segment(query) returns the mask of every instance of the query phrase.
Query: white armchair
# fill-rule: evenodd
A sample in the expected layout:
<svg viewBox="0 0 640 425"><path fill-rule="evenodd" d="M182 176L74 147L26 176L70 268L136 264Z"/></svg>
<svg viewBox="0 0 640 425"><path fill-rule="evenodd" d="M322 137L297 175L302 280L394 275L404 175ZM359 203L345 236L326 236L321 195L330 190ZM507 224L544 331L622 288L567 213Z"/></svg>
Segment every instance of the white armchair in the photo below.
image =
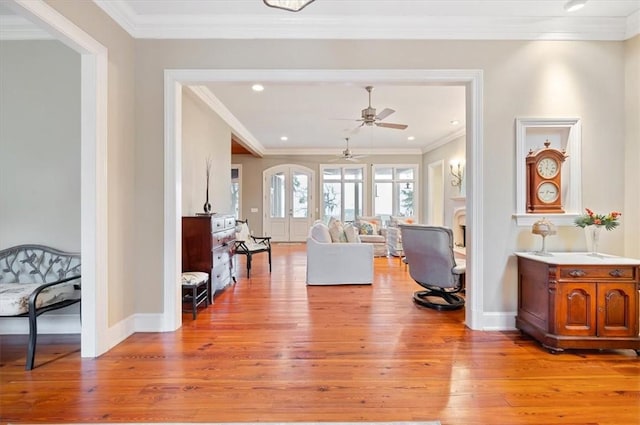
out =
<svg viewBox="0 0 640 425"><path fill-rule="evenodd" d="M373 245L364 243L332 243L328 228L324 223L317 222L311 227L307 240L307 271L306 284L311 285L372 284L374 267L373 252Z"/></svg>

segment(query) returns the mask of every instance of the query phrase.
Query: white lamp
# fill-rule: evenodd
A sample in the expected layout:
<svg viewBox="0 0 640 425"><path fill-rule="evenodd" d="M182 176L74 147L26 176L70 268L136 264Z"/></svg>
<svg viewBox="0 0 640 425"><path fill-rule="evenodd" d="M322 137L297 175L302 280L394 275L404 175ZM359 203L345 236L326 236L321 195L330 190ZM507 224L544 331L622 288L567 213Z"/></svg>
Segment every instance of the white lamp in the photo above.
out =
<svg viewBox="0 0 640 425"><path fill-rule="evenodd" d="M301 10L309 4L315 0L262 0L267 6L286 10L296 12Z"/></svg>
<svg viewBox="0 0 640 425"><path fill-rule="evenodd" d="M566 2L564 6L564 10L568 12L573 12L578 10L584 7L587 1L588 0L571 0L567 2Z"/></svg>

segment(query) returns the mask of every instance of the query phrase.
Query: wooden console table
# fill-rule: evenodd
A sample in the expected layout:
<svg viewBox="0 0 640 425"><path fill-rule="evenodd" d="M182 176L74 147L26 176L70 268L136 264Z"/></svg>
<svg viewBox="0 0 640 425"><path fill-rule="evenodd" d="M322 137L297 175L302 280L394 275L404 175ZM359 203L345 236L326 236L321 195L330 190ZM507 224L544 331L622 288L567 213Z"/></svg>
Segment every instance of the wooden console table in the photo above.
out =
<svg viewBox="0 0 640 425"><path fill-rule="evenodd" d="M640 356L639 313L639 282L640 260L604 255L596 257L583 253L554 253L550 256L542 256L531 253L517 252L518 262L518 308L515 327L534 338L553 353L567 349L634 349Z"/></svg>

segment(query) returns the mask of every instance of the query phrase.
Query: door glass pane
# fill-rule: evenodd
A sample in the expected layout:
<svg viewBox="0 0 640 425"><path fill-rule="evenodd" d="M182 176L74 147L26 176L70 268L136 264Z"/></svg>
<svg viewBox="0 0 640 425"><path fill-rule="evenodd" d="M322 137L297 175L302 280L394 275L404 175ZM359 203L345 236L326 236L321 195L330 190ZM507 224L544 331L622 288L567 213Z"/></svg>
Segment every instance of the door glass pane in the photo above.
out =
<svg viewBox="0 0 640 425"><path fill-rule="evenodd" d="M384 168L375 168L375 180L392 180L393 176L393 169L391 168L386 167Z"/></svg>
<svg viewBox="0 0 640 425"><path fill-rule="evenodd" d="M293 218L304 218L308 217L308 181L309 179L307 175L302 173L294 172L292 180L293 190Z"/></svg>
<svg viewBox="0 0 640 425"><path fill-rule="evenodd" d="M412 168L397 168L396 171L398 180L413 180L414 178L414 169Z"/></svg>
<svg viewBox="0 0 640 425"><path fill-rule="evenodd" d="M363 180L363 170L360 166L359 168L345 168L344 172L344 176L345 180Z"/></svg>
<svg viewBox="0 0 640 425"><path fill-rule="evenodd" d="M236 182L232 182L231 189L231 205L232 211L236 219L239 219L239 184L236 180Z"/></svg>
<svg viewBox="0 0 640 425"><path fill-rule="evenodd" d="M271 207L270 216L272 218L285 218L285 175L283 171L279 173L275 174L271 177L270 198L270 203Z"/></svg>
<svg viewBox="0 0 640 425"><path fill-rule="evenodd" d="M323 217L329 217L333 216L339 219L341 214L341 182L333 182L329 183L323 183Z"/></svg>
<svg viewBox="0 0 640 425"><path fill-rule="evenodd" d="M231 209L236 219L240 219L240 177L239 168L231 168L231 175Z"/></svg>
<svg viewBox="0 0 640 425"><path fill-rule="evenodd" d="M341 180L341 169L339 168L327 168L323 169L323 180Z"/></svg>
<svg viewBox="0 0 640 425"><path fill-rule="evenodd" d="M383 183L377 182L374 186L374 215L393 215L393 185L391 182Z"/></svg>
<svg viewBox="0 0 640 425"><path fill-rule="evenodd" d="M399 216L414 216L414 184L411 182L407 182L398 184L399 202Z"/></svg>
<svg viewBox="0 0 640 425"><path fill-rule="evenodd" d="M362 210L363 198L362 189L363 187L362 182L345 182L344 211L344 215L343 219L345 222L354 221L357 216L362 216Z"/></svg>

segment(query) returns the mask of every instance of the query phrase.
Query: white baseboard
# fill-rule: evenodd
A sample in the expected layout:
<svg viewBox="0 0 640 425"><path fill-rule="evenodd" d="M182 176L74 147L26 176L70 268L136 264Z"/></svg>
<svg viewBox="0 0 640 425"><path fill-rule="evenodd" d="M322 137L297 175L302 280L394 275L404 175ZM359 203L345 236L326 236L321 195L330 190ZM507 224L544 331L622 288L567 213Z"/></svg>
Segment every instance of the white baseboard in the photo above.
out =
<svg viewBox="0 0 640 425"><path fill-rule="evenodd" d="M515 323L516 312L484 312L482 315L482 331L495 331L516 330Z"/></svg>

